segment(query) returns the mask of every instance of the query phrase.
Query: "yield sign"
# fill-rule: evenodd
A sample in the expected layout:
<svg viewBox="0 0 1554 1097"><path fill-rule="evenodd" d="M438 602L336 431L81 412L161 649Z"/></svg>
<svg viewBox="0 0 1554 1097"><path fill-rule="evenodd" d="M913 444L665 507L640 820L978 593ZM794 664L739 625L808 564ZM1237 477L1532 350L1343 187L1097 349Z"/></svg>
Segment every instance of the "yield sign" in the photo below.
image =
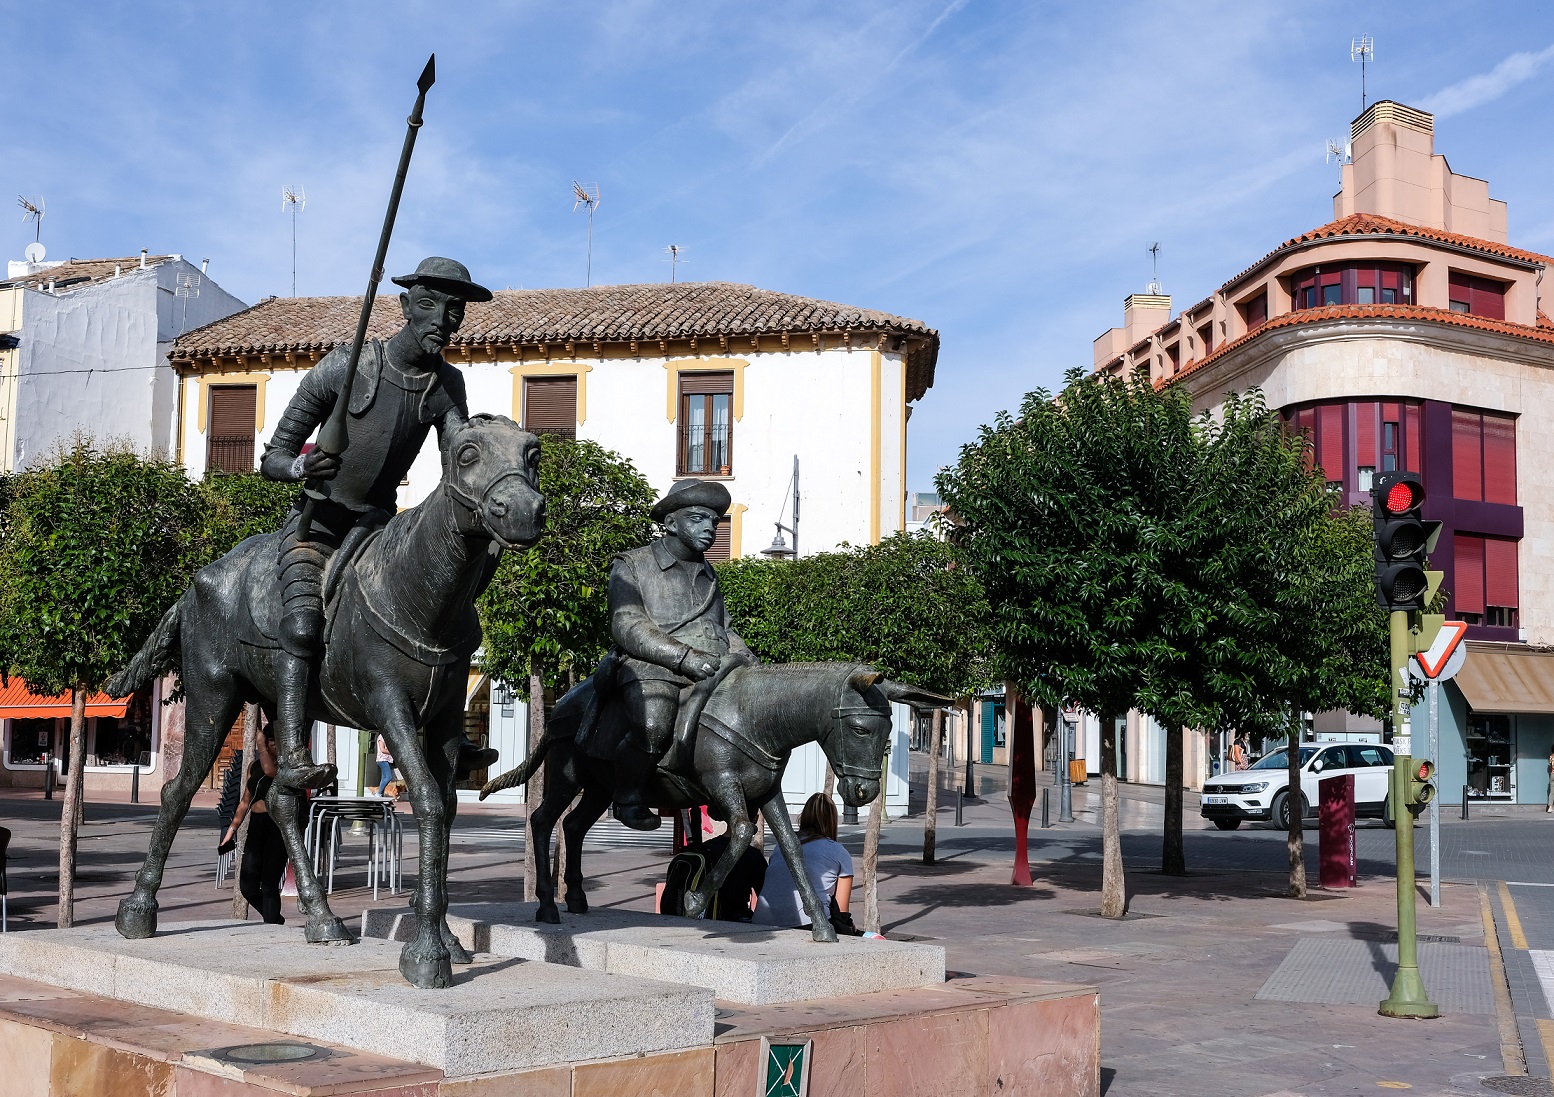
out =
<svg viewBox="0 0 1554 1097"><path fill-rule="evenodd" d="M1415 657L1426 679L1433 680L1443 677L1443 672L1447 671L1453 657L1459 650L1468 627L1464 621L1445 621L1428 651L1418 653Z"/></svg>

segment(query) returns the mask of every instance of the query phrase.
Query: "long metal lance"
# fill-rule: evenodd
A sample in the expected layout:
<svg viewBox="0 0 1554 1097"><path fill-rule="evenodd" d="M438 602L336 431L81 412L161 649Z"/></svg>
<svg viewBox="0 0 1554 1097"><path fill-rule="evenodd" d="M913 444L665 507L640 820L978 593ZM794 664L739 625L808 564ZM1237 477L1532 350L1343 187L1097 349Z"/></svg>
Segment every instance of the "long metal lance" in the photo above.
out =
<svg viewBox="0 0 1554 1097"><path fill-rule="evenodd" d="M353 341L343 385L329 416L321 428L316 445L319 450L331 456L340 456L349 444L347 418L352 389L378 288L383 276L386 255L416 138L421 124L426 94L435 81L435 53L429 59L417 82L418 94L407 122L407 130L384 221ZM310 541L312 519L317 502L328 497L327 484L310 481L305 488L305 499L296 537L300 543Z"/></svg>

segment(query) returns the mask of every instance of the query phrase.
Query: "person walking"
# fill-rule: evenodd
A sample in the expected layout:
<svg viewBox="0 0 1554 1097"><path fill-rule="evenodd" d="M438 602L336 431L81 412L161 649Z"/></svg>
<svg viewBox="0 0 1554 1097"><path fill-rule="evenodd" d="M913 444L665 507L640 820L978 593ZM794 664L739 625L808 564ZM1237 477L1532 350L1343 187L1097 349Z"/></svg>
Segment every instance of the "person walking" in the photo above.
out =
<svg viewBox="0 0 1554 1097"><path fill-rule="evenodd" d="M379 734L376 740L376 758L380 773L380 784L377 790L377 796L385 796L385 790L394 777L394 760L383 735Z"/></svg>
<svg viewBox="0 0 1554 1097"><path fill-rule="evenodd" d="M847 924L851 933L849 907L854 874L851 854L837 841L838 817L835 805L823 792L809 797L801 813L798 835L804 862L800 867L809 877L818 895L831 901L833 925L840 921ZM758 924L808 929L811 925L793 874L779 847L772 855L758 901L754 921Z"/></svg>
<svg viewBox="0 0 1554 1097"><path fill-rule="evenodd" d="M1546 813L1550 812L1554 812L1554 745L1551 745L1547 765L1547 769L1549 780L1549 784L1546 807Z"/></svg>
<svg viewBox="0 0 1554 1097"><path fill-rule="evenodd" d="M242 856L238 882L239 890L249 905L259 911L265 923L281 925L286 924L281 912L281 887L288 859L280 830L268 812L265 801L278 769L273 726L266 722L259 737L256 757L249 766L244 792L221 844L225 848L232 842L245 817L250 819Z"/></svg>
<svg viewBox="0 0 1554 1097"><path fill-rule="evenodd" d="M1237 736L1232 745L1230 752L1231 769L1239 771L1248 768L1248 751L1243 737Z"/></svg>

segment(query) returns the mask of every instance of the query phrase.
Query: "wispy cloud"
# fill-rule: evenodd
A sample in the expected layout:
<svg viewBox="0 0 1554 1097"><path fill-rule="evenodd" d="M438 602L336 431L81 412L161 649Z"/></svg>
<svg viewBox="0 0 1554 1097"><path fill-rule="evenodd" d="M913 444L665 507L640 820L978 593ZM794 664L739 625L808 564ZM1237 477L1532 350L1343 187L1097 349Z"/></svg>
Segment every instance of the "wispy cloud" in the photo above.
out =
<svg viewBox="0 0 1554 1097"><path fill-rule="evenodd" d="M1420 104L1421 108L1443 118L1459 114L1497 99L1513 88L1533 78L1548 63L1554 60L1554 44L1536 52L1524 51L1511 54L1489 71L1475 75L1446 87L1429 96Z"/></svg>

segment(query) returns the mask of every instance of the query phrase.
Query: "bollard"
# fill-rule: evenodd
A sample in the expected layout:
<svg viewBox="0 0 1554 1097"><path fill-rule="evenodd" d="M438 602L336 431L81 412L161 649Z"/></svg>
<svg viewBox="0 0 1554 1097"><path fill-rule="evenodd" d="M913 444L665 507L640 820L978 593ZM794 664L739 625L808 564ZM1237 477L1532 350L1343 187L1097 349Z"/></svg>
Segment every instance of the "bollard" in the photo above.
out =
<svg viewBox="0 0 1554 1097"><path fill-rule="evenodd" d="M1464 784L1462 792L1461 820L1469 820L1469 786Z"/></svg>
<svg viewBox="0 0 1554 1097"><path fill-rule="evenodd" d="M969 797L976 798L975 767L975 762L973 757L968 753L964 782L965 794Z"/></svg>
<svg viewBox="0 0 1554 1097"><path fill-rule="evenodd" d="M44 796L46 800L53 800L55 788L55 771L53 759L45 755L45 763Z"/></svg>
<svg viewBox="0 0 1554 1097"><path fill-rule="evenodd" d="M847 825L857 825L859 821L858 811L857 807L850 804L844 804L842 816L842 822Z"/></svg>
<svg viewBox="0 0 1554 1097"><path fill-rule="evenodd" d="M139 789L140 767L138 759L132 769L130 796L130 804L140 804L140 798Z"/></svg>
<svg viewBox="0 0 1554 1097"><path fill-rule="evenodd" d="M1050 788L1044 787L1042 791L1042 821L1041 825L1043 829L1050 828Z"/></svg>
<svg viewBox="0 0 1554 1097"><path fill-rule="evenodd" d="M959 827L963 825L963 808L964 794L963 790L958 789L955 814L955 821L954 826Z"/></svg>

